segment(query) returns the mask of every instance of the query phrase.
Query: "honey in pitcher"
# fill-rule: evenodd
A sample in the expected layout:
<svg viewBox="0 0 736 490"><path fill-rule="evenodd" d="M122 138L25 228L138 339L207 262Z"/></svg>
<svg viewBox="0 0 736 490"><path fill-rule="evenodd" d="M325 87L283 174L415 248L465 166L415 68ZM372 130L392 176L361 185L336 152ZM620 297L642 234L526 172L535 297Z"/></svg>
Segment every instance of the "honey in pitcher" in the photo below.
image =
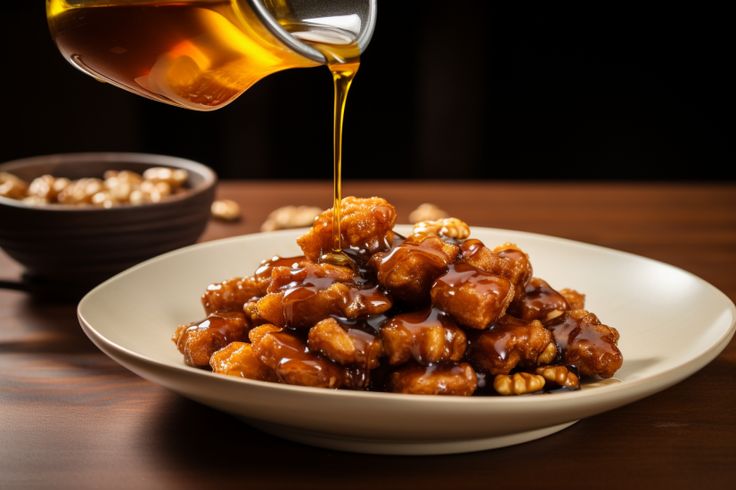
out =
<svg viewBox="0 0 736 490"><path fill-rule="evenodd" d="M225 0L195 0L187 1L155 0L141 1L122 0L99 3L76 2L69 0L48 0L47 11L50 28L63 55L80 69L98 79L156 100L196 110L213 110L226 105L266 75L288 68L318 66L316 62L300 55L277 40L260 22L244 2Z"/></svg>

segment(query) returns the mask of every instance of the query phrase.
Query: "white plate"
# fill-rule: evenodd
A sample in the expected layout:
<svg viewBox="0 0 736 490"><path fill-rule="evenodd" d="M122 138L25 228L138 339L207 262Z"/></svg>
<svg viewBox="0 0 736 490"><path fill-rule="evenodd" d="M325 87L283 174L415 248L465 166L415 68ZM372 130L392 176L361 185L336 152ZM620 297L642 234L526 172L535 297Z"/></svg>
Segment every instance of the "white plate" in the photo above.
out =
<svg viewBox="0 0 736 490"><path fill-rule="evenodd" d="M514 241L530 254L535 272L557 288L571 287L587 293L587 307L621 332L620 348L626 360L614 379L585 387L579 391L517 397L442 397L331 390L283 385L218 375L186 366L169 337L177 325L204 317L198 298L208 283L252 272L262 258L299 254L294 240L302 230L250 235L196 245L153 258L114 277L91 291L79 304L78 314L83 330L102 351L136 374L202 403L241 416L251 424L273 434L312 445L359 452L395 454L433 454L475 451L525 442L554 433L583 418L635 401L671 386L703 367L723 350L734 333L736 307L722 292L694 275L661 262L597 246L551 237L508 230L473 228L473 236L491 244Z"/></svg>

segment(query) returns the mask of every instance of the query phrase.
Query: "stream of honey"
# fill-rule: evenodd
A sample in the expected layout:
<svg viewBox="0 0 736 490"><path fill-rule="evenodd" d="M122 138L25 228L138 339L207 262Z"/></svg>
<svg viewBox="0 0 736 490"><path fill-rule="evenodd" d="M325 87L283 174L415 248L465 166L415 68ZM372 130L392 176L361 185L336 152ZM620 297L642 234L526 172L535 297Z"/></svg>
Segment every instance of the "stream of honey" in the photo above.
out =
<svg viewBox="0 0 736 490"><path fill-rule="evenodd" d="M293 35L316 49L326 57L328 67L332 75L334 88L333 128L333 250L323 256L323 260L343 266L352 260L342 252L341 234L340 229L342 190L342 146L345 108L349 91L353 80L358 71L360 64L360 49L351 36L344 31L335 28L327 29L323 26L312 26L302 23L285 26Z"/></svg>

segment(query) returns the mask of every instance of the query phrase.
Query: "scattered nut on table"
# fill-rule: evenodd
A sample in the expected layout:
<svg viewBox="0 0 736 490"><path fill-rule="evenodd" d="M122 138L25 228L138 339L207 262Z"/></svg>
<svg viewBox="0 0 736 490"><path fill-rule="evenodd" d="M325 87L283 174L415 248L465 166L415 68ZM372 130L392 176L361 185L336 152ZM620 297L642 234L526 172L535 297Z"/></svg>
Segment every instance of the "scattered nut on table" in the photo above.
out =
<svg viewBox="0 0 736 490"><path fill-rule="evenodd" d="M449 214L432 203L424 203L421 204L409 214L409 221L413 224L425 221L436 220L449 217Z"/></svg>
<svg viewBox="0 0 736 490"><path fill-rule="evenodd" d="M224 221L237 221L241 216L241 210L239 204L233 200L225 199L220 200L215 200L211 206L211 213L214 218Z"/></svg>
<svg viewBox="0 0 736 490"><path fill-rule="evenodd" d="M273 231L282 229L299 228L311 225L316 217L322 212L322 208L311 206L290 206L292 205L278 208L271 212L267 218L261 226L261 231Z"/></svg>

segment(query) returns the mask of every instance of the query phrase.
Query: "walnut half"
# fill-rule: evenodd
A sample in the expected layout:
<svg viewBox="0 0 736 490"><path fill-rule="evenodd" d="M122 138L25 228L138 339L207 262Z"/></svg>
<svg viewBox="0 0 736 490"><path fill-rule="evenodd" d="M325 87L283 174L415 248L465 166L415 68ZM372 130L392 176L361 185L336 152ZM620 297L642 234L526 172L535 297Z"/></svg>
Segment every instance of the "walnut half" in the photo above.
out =
<svg viewBox="0 0 736 490"><path fill-rule="evenodd" d="M511 375L505 375L501 374L494 377L493 387L500 395L521 395L540 391L544 388L545 382L545 378L541 375L522 372Z"/></svg>
<svg viewBox="0 0 736 490"><path fill-rule="evenodd" d="M427 220L416 223L413 228L413 234L418 235L434 235L461 240L468 238L470 234L470 228L468 224L457 218L450 217L434 220Z"/></svg>
<svg viewBox="0 0 736 490"><path fill-rule="evenodd" d="M555 366L544 366L536 368L536 374L541 375L548 382L563 388L575 390L580 388L580 381L577 375L566 367L561 365L557 365Z"/></svg>

